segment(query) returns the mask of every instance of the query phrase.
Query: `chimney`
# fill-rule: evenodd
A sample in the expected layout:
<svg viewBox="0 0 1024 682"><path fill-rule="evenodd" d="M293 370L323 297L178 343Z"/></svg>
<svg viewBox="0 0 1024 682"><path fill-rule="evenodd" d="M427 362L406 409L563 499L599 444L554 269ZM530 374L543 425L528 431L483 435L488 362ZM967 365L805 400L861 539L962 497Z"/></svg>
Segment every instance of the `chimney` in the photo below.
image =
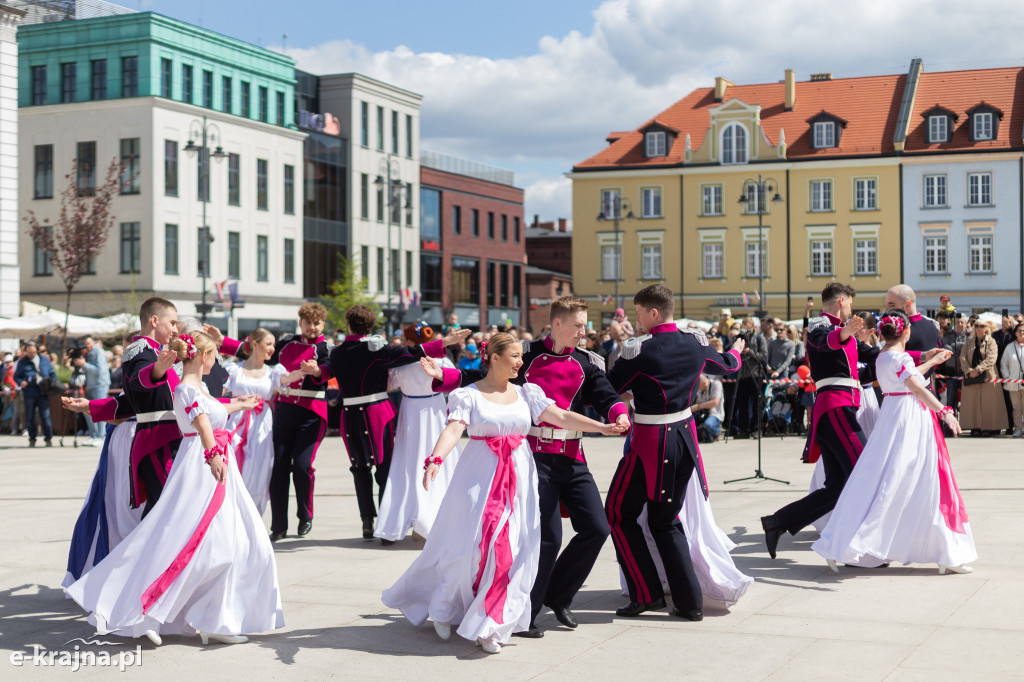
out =
<svg viewBox="0 0 1024 682"><path fill-rule="evenodd" d="M539 214L535 214L533 223L532 227L538 227L539 221Z"/></svg>
<svg viewBox="0 0 1024 682"><path fill-rule="evenodd" d="M796 97L796 92L795 73L793 69L785 69L785 110L790 111L794 109Z"/></svg>
<svg viewBox="0 0 1024 682"><path fill-rule="evenodd" d="M727 88L735 84L723 77L716 77L715 80L714 99L717 103L723 101Z"/></svg>
<svg viewBox="0 0 1024 682"><path fill-rule="evenodd" d="M558 232L567 232L567 219L563 218L558 218Z"/></svg>
<svg viewBox="0 0 1024 682"><path fill-rule="evenodd" d="M812 82L817 81L830 81L833 79L833 75L830 71L826 73L819 73L810 75L810 79Z"/></svg>

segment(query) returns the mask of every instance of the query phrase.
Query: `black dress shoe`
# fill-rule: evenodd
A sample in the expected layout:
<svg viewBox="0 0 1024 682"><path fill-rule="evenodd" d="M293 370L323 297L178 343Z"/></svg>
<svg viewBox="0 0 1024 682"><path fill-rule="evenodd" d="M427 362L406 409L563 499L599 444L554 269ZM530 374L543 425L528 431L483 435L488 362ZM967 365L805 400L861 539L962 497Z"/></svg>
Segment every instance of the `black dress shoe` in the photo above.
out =
<svg viewBox="0 0 1024 682"><path fill-rule="evenodd" d="M544 632L532 624L528 630L523 631L513 632L512 636L516 637L537 639L544 637Z"/></svg>
<svg viewBox="0 0 1024 682"><path fill-rule="evenodd" d="M548 605L551 609L557 620L563 625L571 629L574 629L578 627L578 622L569 608L565 607L556 607Z"/></svg>
<svg viewBox="0 0 1024 682"><path fill-rule="evenodd" d="M297 534L300 538L306 535L312 530L312 524L311 520L300 522L297 530Z"/></svg>
<svg viewBox="0 0 1024 682"><path fill-rule="evenodd" d="M659 610L665 607L666 603L664 597L649 603L642 603L631 601L625 606L616 610L616 615L626 617L636 617L647 611L652 611Z"/></svg>
<svg viewBox="0 0 1024 682"><path fill-rule="evenodd" d="M701 609L698 609L683 611L677 608L673 608L670 615L694 622L700 622L703 618L703 613Z"/></svg>
<svg viewBox="0 0 1024 682"><path fill-rule="evenodd" d="M374 536L374 519L371 517L363 519L362 528L362 535L363 539L372 540Z"/></svg>
<svg viewBox="0 0 1024 682"><path fill-rule="evenodd" d="M283 538L287 537L286 531L272 531L270 535L270 541L275 542Z"/></svg>
<svg viewBox="0 0 1024 682"><path fill-rule="evenodd" d="M779 539L787 531L780 526L774 515L768 515L761 518L762 527L765 533L765 540L768 552L772 559L776 559L776 551Z"/></svg>

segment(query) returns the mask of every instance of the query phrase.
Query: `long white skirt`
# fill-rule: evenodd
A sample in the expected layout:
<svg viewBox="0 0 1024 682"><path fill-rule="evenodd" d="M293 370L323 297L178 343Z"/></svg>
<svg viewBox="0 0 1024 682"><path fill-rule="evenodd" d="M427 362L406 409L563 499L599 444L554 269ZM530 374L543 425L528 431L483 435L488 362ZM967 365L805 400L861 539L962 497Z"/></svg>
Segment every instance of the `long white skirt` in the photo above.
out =
<svg viewBox="0 0 1024 682"><path fill-rule="evenodd" d="M531 615L530 592L537 573L540 547L539 501L537 494L537 476L533 458L525 440L513 453L516 487L510 518L508 506L500 518L509 520L509 539L512 557L506 596L500 623L486 613L485 597L495 577L494 541L487 547L486 564L478 590L474 594L473 585L481 561L482 521L486 499L497 465L497 458L483 441L471 440L464 451L436 517L432 532L419 556L393 586L382 593L384 605L401 610L412 625L421 625L428 617L434 622L458 624L457 634L469 640L494 637L501 643L507 643L512 633L528 629Z"/></svg>
<svg viewBox="0 0 1024 682"><path fill-rule="evenodd" d="M68 588L68 595L90 613L89 620L100 634L140 637L149 629L161 634L194 634L198 631L232 635L261 632L282 627L284 622L273 551L263 523L242 482L234 458L230 456L223 500L189 560L182 561L186 546L200 536L201 522L207 515L218 486L203 458L202 446L198 436L183 440L160 498L147 517L96 567ZM159 579L167 586L143 609L143 599ZM183 563L177 571L171 568L176 559Z"/></svg>
<svg viewBox="0 0 1024 682"><path fill-rule="evenodd" d="M705 498L696 475L690 479L682 508L678 517L684 530L694 568L702 593L705 597L724 602L729 607L742 597L753 582L752 578L739 571L729 554L736 546L722 530L716 525L709 501ZM648 526L646 505L639 520L664 589L668 593L668 584L663 563ZM620 584L625 595L629 593L620 567Z"/></svg>
<svg viewBox="0 0 1024 682"><path fill-rule="evenodd" d="M975 561L977 556L969 524L963 523L964 533L955 532L948 527L940 509L939 453L931 414L915 397L909 396L887 396L870 438L840 497L827 526L812 548L825 558L849 565L876 566L886 562L915 563L936 563L947 566L957 566Z"/></svg>
<svg viewBox="0 0 1024 682"><path fill-rule="evenodd" d="M240 448L244 453L244 458L240 470L242 481L261 517L269 502L269 485L274 459L273 428L273 412L269 404L265 404L259 415L250 409L233 413L228 418L227 429L234 432L231 442L232 450L237 456ZM244 424L239 427L243 420L249 420L248 432Z"/></svg>
<svg viewBox="0 0 1024 682"><path fill-rule="evenodd" d="M447 409L444 395L438 394L428 398L404 396L397 420L395 441L390 470L380 504L374 535L385 540L396 541L405 537L410 528L424 538L428 537L459 460L459 448L455 448L448 454L429 490L424 490L422 483L424 460L431 452L446 423Z"/></svg>
<svg viewBox="0 0 1024 682"><path fill-rule="evenodd" d="M861 398L861 404L857 412L858 423L866 438L870 437L880 412L880 406L875 391L870 387L862 387ZM825 483L825 474L823 461L820 457L815 465L808 492L812 492L823 487ZM813 522L813 527L820 533L827 525L832 512L829 512Z"/></svg>

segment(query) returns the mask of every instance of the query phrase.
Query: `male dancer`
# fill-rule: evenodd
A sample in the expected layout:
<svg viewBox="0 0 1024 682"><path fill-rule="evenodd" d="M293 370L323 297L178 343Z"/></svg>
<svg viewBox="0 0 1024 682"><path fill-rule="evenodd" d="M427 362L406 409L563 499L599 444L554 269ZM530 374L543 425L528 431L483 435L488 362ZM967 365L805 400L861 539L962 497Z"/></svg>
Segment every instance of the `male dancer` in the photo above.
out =
<svg viewBox="0 0 1024 682"><path fill-rule="evenodd" d="M634 297L638 326L646 335L625 341L619 358L607 376L617 393L632 391L636 411L630 449L617 468L609 490L606 509L617 557L628 587L630 603L616 611L618 616L632 617L665 607L664 591L638 519L646 504L650 530L664 565L675 608L672 615L696 622L703 619L701 590L692 565L687 542L678 518L690 478L696 471L705 495L707 490L690 408L702 373L719 375L738 371L745 342L740 338L726 354L713 349L700 329L679 329L673 320L674 300L672 291L658 283L641 289Z"/></svg>
<svg viewBox="0 0 1024 682"><path fill-rule="evenodd" d="M558 621L573 630L579 624L569 606L590 573L610 531L599 491L587 464L582 447L582 433L544 424L531 429L527 438L537 466L541 530L541 547L537 577L531 592L532 614L529 630L514 634L525 637L541 637L544 633L534 625L544 605L551 608ZM566 296L553 301L550 306L551 333L540 341L523 341L523 365L513 383L538 385L561 408L583 414L585 406L595 406L610 422L629 427L628 411L607 379L603 357L577 346L587 332L587 302L575 296ZM468 385L482 378L482 372L436 368L434 376L445 380L439 387L435 381L435 390L449 392L460 385ZM562 540L560 502L566 507L575 534L559 557Z"/></svg>
<svg viewBox="0 0 1024 682"><path fill-rule="evenodd" d="M271 523L271 540L275 542L287 536L289 492L289 477L295 486L299 536L305 536L311 531L314 508L313 499L315 476L314 460L327 428L326 383L329 378L328 358L331 346L324 340L323 331L327 313L326 308L318 303L306 303L298 309L300 335L284 334L277 341L274 354L266 363L270 365L282 364L289 373L301 368L306 376L280 391L276 401L273 436L275 454L270 483ZM243 342L225 337L212 325L204 325L205 332L220 343L220 353L236 355Z"/></svg>
<svg viewBox="0 0 1024 682"><path fill-rule="evenodd" d="M854 287L833 281L822 290L822 316L810 319L808 324L806 349L811 371L811 378L817 389L807 441L812 461L816 459L814 450L819 450L823 458L826 479L823 487L761 519L769 554L774 560L779 539L787 531L793 535L834 508L843 487L861 453L866 439L858 423L856 413L860 404L861 388L857 370L858 360L873 363L880 350L858 342L855 336L864 326L861 317L852 316L852 301L856 294Z"/></svg>
<svg viewBox="0 0 1024 682"><path fill-rule="evenodd" d="M424 356L440 358L444 353L444 347L454 345L469 335L470 329L457 329L449 332L444 338L413 347L388 346L385 337L372 335L376 322L376 314L369 306L355 305L345 312L350 334L329 355L330 374L337 379L342 398L343 409L341 423L343 436L350 462L362 524L363 539L372 539L376 514L372 478L376 478L378 486L378 503L383 493L390 467L394 438L395 410L387 394L388 369L413 362ZM382 539L382 544L389 545L394 542ZM371 470L375 466L376 470L371 478Z"/></svg>

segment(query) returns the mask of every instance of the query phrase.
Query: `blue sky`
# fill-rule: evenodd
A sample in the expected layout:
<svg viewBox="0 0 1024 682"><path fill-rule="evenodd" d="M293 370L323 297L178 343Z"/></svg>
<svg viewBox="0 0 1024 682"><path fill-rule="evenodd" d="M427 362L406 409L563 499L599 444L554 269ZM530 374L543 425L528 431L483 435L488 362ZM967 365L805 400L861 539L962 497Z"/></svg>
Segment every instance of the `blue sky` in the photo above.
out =
<svg viewBox="0 0 1024 682"><path fill-rule="evenodd" d="M1024 7L1019 0L988 0L983 5L955 0L777 0L767 4L740 0L523 0L513 3L462 0L294 2L219 0L122 0L124 7L155 11L273 49L282 49L282 34L288 34L285 50L302 68L315 73L360 72L422 94L421 129L423 147L515 170L517 185L526 189L526 216L571 217L571 182L563 176L575 164L600 150L609 131L634 129L697 87L710 87L717 75L739 83L778 81L786 68L796 69L798 81L815 72L831 72L837 77L906 72L912 57L923 57L925 71L983 68L1024 64L1019 37L1024 34Z"/></svg>

